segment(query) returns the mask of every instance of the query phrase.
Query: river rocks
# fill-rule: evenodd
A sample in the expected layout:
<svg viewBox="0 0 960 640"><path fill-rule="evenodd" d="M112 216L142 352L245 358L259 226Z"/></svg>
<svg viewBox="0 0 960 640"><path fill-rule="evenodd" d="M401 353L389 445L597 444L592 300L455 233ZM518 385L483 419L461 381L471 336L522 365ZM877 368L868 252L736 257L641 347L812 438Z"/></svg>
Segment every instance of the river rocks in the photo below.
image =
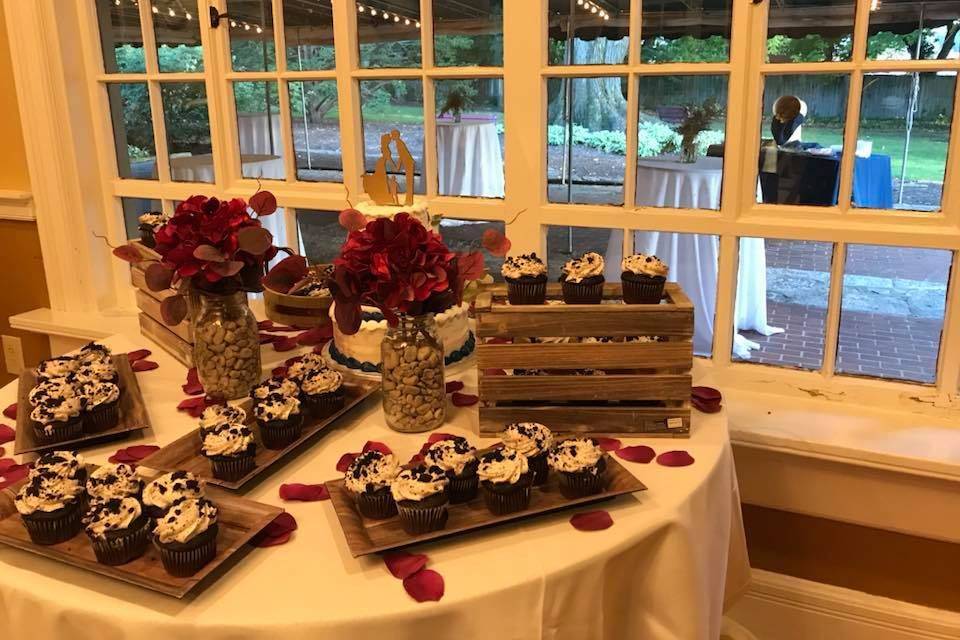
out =
<svg viewBox="0 0 960 640"><path fill-rule="evenodd" d="M194 333L194 358L200 381L208 395L230 400L245 397L259 380L261 369L258 332L255 320L251 314L237 319L219 319L213 322L198 321Z"/></svg>
<svg viewBox="0 0 960 640"><path fill-rule="evenodd" d="M418 345L393 344L385 342L383 346L382 384L385 416L390 427L401 432L420 432L434 429L442 424L445 417L446 397L443 370L443 360L441 348L437 345L424 344Z"/></svg>

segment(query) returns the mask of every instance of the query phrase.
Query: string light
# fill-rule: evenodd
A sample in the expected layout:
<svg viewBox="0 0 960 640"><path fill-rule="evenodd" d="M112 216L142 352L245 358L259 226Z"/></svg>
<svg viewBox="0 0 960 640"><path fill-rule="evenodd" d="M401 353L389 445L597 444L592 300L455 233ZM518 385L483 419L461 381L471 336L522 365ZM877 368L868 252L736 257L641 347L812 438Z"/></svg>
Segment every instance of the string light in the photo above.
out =
<svg viewBox="0 0 960 640"><path fill-rule="evenodd" d="M358 14L368 14L373 17L381 16L384 21L391 21L397 24L402 23L406 26L414 25L418 30L421 26L420 22L414 18L408 17L395 12L391 12L387 10L378 9L370 5L365 5L358 2L356 5ZM584 3L587 0L579 0Z"/></svg>
<svg viewBox="0 0 960 640"><path fill-rule="evenodd" d="M577 0L577 5L583 8L584 10L596 15L606 21L610 19L610 14L600 5L590 0Z"/></svg>

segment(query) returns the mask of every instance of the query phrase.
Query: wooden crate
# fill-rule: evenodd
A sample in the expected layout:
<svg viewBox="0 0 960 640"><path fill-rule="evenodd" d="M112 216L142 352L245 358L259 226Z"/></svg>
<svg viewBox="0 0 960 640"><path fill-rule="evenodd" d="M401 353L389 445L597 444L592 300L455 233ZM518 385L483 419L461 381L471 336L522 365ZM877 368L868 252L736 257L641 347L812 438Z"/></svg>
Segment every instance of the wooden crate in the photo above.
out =
<svg viewBox="0 0 960 640"><path fill-rule="evenodd" d="M131 283L137 289L136 298L137 306L140 310L139 319L142 334L150 338L185 366L192 366L193 335L190 312L185 320L173 327L167 325L163 322L160 311L160 304L164 299L178 293L172 289L156 292L152 291L147 287L145 277L145 264L130 264ZM159 254L143 245L140 241L131 241L130 244L137 249L146 260L159 260ZM192 303L188 300L188 307L192 307Z"/></svg>
<svg viewBox="0 0 960 640"><path fill-rule="evenodd" d="M693 355L694 307L677 283L667 283L661 305L623 305L620 284L609 282L605 285L603 305L507 305L505 285L492 285L479 295L475 306L478 342L476 350L480 399L480 435L496 435L508 422L539 421L559 433L689 437ZM529 338L576 337L608 337L659 336L662 342L567 343L530 343ZM501 370L542 369L548 375L504 375ZM559 283L550 283L547 292L548 301L562 299ZM575 370L600 369L607 375L574 375Z"/></svg>

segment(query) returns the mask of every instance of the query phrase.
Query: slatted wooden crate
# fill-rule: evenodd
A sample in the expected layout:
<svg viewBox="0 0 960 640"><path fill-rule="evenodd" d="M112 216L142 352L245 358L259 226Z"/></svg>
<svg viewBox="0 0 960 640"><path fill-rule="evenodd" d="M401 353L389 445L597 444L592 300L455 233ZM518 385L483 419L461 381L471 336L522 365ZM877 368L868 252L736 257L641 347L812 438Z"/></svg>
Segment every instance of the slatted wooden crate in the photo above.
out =
<svg viewBox="0 0 960 640"><path fill-rule="evenodd" d="M603 305L508 305L505 285L490 285L478 298L475 306L478 341L476 348L480 399L480 435L496 435L508 422L539 421L560 433L689 437L694 306L676 283L667 283L661 305L626 305L621 302L621 286L610 282L605 287ZM638 336L659 336L659 342L612 342L608 343L550 342L531 343L530 338L633 337ZM548 375L504 375L515 369L545 369ZM547 292L548 301L562 299L560 284L550 283ZM604 371L606 375L574 375L577 370L596 369Z"/></svg>
<svg viewBox="0 0 960 640"><path fill-rule="evenodd" d="M193 341L192 326L188 318L172 328L163 322L160 312L160 303L166 298L176 293L172 288L159 292L152 291L147 287L145 277L145 266L141 264L131 264L131 282L136 289L136 302L140 310L139 321L142 333L154 341L185 366L193 366L192 359ZM159 260L159 254L143 245L139 240L129 242L148 260Z"/></svg>

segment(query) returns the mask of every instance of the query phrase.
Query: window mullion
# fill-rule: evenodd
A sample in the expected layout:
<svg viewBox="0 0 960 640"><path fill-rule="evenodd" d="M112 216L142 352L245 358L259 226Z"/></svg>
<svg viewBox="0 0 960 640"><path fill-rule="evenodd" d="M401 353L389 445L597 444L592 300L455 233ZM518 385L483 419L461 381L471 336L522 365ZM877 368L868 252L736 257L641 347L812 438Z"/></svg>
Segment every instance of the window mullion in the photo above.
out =
<svg viewBox="0 0 960 640"><path fill-rule="evenodd" d="M851 207L851 199L856 149L859 130L863 84L863 74L860 68L866 56L866 51L871 2L861 1L856 4L852 61L856 69L851 73L843 141L845 152L841 159L839 192L837 201L841 211L846 213Z"/></svg>
<svg viewBox="0 0 960 640"><path fill-rule="evenodd" d="M938 361L938 371L937 382L941 398L948 398L957 394L960 386L960 254L956 250L952 254L952 263L948 284L945 314Z"/></svg>
<svg viewBox="0 0 960 640"><path fill-rule="evenodd" d="M833 379L839 346L839 327L840 323L843 288L843 280L845 268L847 243L842 241L834 244L830 274L830 283L828 297L827 313L824 322L824 336L822 373L828 380Z"/></svg>
<svg viewBox="0 0 960 640"><path fill-rule="evenodd" d="M636 200L636 184L639 117L639 77L635 74L631 73L628 78L627 114L626 125L626 149L624 187L624 209L634 208Z"/></svg>
<svg viewBox="0 0 960 640"><path fill-rule="evenodd" d="M234 185L242 175L240 157L234 94L232 84L226 77L232 68L229 37L229 21L222 21L217 29L213 29L207 20L199 20L201 43L204 53L204 79L214 167L214 184L217 191L222 192Z"/></svg>
<svg viewBox="0 0 960 640"><path fill-rule="evenodd" d="M953 111L948 141L947 158L941 200L941 211L945 220L956 228L960 226L960 173L960 72L955 78L955 82L953 102Z"/></svg>
<svg viewBox="0 0 960 640"><path fill-rule="evenodd" d="M744 159L752 154L746 150L759 148L759 139L753 140L759 128L752 125L757 122L752 112L758 103L762 106L762 81L756 70L759 59L749 57L752 52L764 48L765 32L756 27L755 20L765 20L766 13L757 4L733 3L732 28L730 42L730 56L731 70L728 76L727 116L725 125L724 154L720 210L725 219L735 219L741 212L741 203L754 203L756 191L755 169ZM739 113L740 117L731 117L731 113Z"/></svg>
<svg viewBox="0 0 960 640"><path fill-rule="evenodd" d="M360 99L359 82L353 77L359 65L359 56L356 11L356 4L351 0L332 0L336 74L343 168L343 177L348 199L355 205L362 196L361 179L364 169L363 134Z"/></svg>
<svg viewBox="0 0 960 640"><path fill-rule="evenodd" d="M721 235L720 240L720 251L718 264L717 290L714 323L713 350L713 359L715 366L724 367L730 364L733 345L735 306L737 287L737 277L739 261L739 238L734 235Z"/></svg>

